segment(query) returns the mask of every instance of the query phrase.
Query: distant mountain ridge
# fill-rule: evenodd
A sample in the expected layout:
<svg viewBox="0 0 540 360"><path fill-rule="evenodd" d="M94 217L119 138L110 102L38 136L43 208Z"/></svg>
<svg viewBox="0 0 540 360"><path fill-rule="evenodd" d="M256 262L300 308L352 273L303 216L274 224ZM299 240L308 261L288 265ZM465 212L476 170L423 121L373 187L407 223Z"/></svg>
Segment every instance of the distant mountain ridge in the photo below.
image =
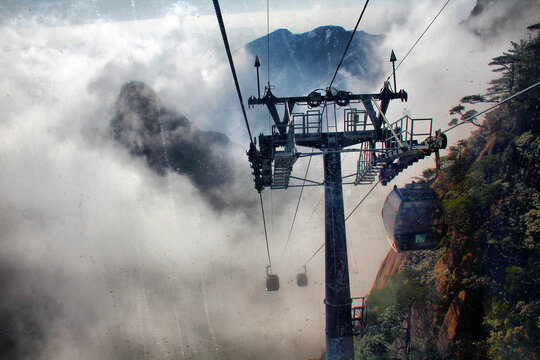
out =
<svg viewBox="0 0 540 360"><path fill-rule="evenodd" d="M329 84L346 47L352 32L341 27L328 25L319 27L309 32L294 34L286 29L280 29L247 44L246 48L253 56L258 55L261 62L261 86L264 85L267 72L268 42L270 43L270 79L271 85L275 85L277 94L284 95L297 95L301 93L309 92L317 88L326 88ZM364 81L371 82L380 81L381 73L376 59L371 56L378 43L385 38L381 35L372 35L362 31L357 31L349 48L333 86L342 89L346 84L345 78L347 73Z"/></svg>

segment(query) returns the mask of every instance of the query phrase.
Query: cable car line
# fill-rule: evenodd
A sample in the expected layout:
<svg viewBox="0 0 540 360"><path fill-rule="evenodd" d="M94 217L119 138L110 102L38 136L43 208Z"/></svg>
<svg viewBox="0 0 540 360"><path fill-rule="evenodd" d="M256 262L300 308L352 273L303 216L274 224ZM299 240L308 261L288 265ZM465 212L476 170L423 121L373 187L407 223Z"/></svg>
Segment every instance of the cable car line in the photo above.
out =
<svg viewBox="0 0 540 360"><path fill-rule="evenodd" d="M268 263L271 270L272 268L271 256L270 254L268 238L266 225L264 208L262 196L262 193L259 193L260 198L260 202L261 206L262 214L264 229L266 244L267 253L268 259Z"/></svg>
<svg viewBox="0 0 540 360"><path fill-rule="evenodd" d="M374 184L374 185L351 212L345 219L346 222L348 219L357 209L370 194L380 182L380 180ZM323 243L315 252L301 267L296 270L297 271L301 269L307 265L316 255L325 245L325 243Z"/></svg>
<svg viewBox="0 0 540 360"><path fill-rule="evenodd" d="M295 222L297 215L302 196L304 188L305 188L305 182L307 181L307 177L311 162L312 158L310 156L306 171L305 176L300 192L296 207L291 225L286 244L282 254L281 261L283 261L287 248L291 238L291 236Z"/></svg>
<svg viewBox="0 0 540 360"><path fill-rule="evenodd" d="M370 194L380 182L380 180L378 180L364 197L356 206L349 214L345 219L345 221L352 215L363 202Z"/></svg>
<svg viewBox="0 0 540 360"><path fill-rule="evenodd" d="M225 27L220 8L218 0L213 0L213 2L216 14L222 37L230 66L234 81L238 97L247 129L251 144L254 144L253 139L250 128L244 103L243 101L239 83L236 72L231 52L226 32Z"/></svg>
<svg viewBox="0 0 540 360"><path fill-rule="evenodd" d="M270 47L269 18L269 0L267 0L267 47L267 77L268 85L270 88Z"/></svg>
<svg viewBox="0 0 540 360"><path fill-rule="evenodd" d="M366 2L360 15L355 27L353 31L340 61L337 67L329 86L328 86L330 89L335 79L346 54L355 34L359 24L361 20L369 2L369 0L366 0Z"/></svg>
<svg viewBox="0 0 540 360"><path fill-rule="evenodd" d="M465 119L461 122L449 128L441 133L445 133L461 125L471 121L475 118L481 115L491 111L512 99L534 88L539 85L540 85L540 81L526 88L502 101L479 113L469 117ZM380 179L370 190L354 209L351 212L345 219L345 222L352 215L367 197L374 189L380 182ZM319 249L317 252L321 250ZM438 168L438 163L437 166ZM410 186L412 185L407 185ZM432 195L435 196L437 195Z"/></svg>
<svg viewBox="0 0 540 360"><path fill-rule="evenodd" d="M269 0L266 0L266 8L267 42L267 79L268 87L270 90L270 37L269 26L270 22L269 7ZM272 238L273 240L275 235L274 230L274 206L273 195L273 191L270 187L270 200L271 220L271 224ZM266 226L265 229L265 237L267 246L268 258L271 267L270 255L268 243L268 238L266 235ZM271 131L272 127L271 126L271 117L269 113L268 116L269 130ZM261 198L261 208L262 206L262 196Z"/></svg>
<svg viewBox="0 0 540 360"><path fill-rule="evenodd" d="M228 40L224 23L222 16L221 11L218 0L213 0L214 7L216 14L221 33L231 70L235 84L236 89L238 97L244 118L250 141L251 146L255 147L248 120L246 111L242 97L241 91L234 64ZM270 253L268 238L265 215L264 207L263 202L262 195L259 191L259 194L264 230L268 259L268 263L271 270L272 266Z"/></svg>
<svg viewBox="0 0 540 360"><path fill-rule="evenodd" d="M485 110L481 112L471 116L454 125L443 131L442 132L443 134L455 128L468 122L472 122L473 119L481 115L489 112L500 106L510 100L530 90L539 85L540 85L540 81L515 94L499 102Z"/></svg>
<svg viewBox="0 0 540 360"><path fill-rule="evenodd" d="M291 175L290 178L292 179L301 180L305 182L308 182L312 184L317 186L321 186L325 184L324 183L311 180L310 180L306 178L299 178L295 176ZM291 186L290 184L289 187ZM302 186L304 186L303 184ZM307 184L306 186L308 186Z"/></svg>
<svg viewBox="0 0 540 360"><path fill-rule="evenodd" d="M309 180L307 178L312 158L312 156L310 156L305 175L301 186L301 190L299 196L293 219L286 244L281 258L280 262L282 262L288 245L289 244L292 232L295 222L299 206L303 193L304 187L309 186L320 186L325 184L323 183L317 182ZM328 117L327 105L326 103L323 108L322 115L326 110L326 114ZM289 119L291 119L291 113L290 115L288 104L286 104L286 108L288 113ZM314 154L314 148L312 148L312 152L308 155ZM306 181L312 183L311 185L306 185ZM291 176L289 178L298 179L297 177ZM298 187L293 185L288 187ZM319 89L322 90L324 89Z"/></svg>
<svg viewBox="0 0 540 360"><path fill-rule="evenodd" d="M397 72L397 70L411 52L414 48L419 42L432 25L442 12L449 3L452 0L448 0L427 27L412 46L403 58L398 64L395 69ZM393 74L390 74L387 79L387 81L391 78ZM394 89L395 92L398 89Z"/></svg>
<svg viewBox="0 0 540 360"><path fill-rule="evenodd" d="M317 254L325 245L325 243L323 243L313 255L299 268L295 271L298 271L306 266Z"/></svg>
<svg viewBox="0 0 540 360"><path fill-rule="evenodd" d="M308 220L308 222L311 221L312 218L320 204L321 203L324 196L324 193L323 193L314 209Z"/></svg>

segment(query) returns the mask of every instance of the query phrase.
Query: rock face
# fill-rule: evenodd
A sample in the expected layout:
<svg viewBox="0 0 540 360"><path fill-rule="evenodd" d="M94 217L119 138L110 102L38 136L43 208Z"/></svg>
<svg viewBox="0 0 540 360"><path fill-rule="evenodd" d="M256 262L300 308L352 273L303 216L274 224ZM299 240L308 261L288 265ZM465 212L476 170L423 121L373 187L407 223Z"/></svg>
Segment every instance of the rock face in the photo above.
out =
<svg viewBox="0 0 540 360"><path fill-rule="evenodd" d="M440 352L446 352L453 347L460 324L464 313L463 309L465 302L466 298L466 294L465 290L461 290L458 295L452 302L444 318L443 324L440 329L437 346Z"/></svg>
<svg viewBox="0 0 540 360"><path fill-rule="evenodd" d="M203 131L192 125L188 119L184 116L164 107L151 87L141 82L131 81L122 87L115 106L115 116L111 121L111 125L115 139L129 150L133 156L144 158L149 168L158 174L162 176L169 172L187 176L197 188L209 201L215 208L222 208L228 206L218 190L231 183L234 173L229 148L230 142L226 135L218 132L208 131Z"/></svg>
<svg viewBox="0 0 540 360"><path fill-rule="evenodd" d="M390 250L383 262L379 270L372 288L372 292L375 289L382 289L386 284L385 278L390 275L397 273L400 269L405 259L405 255L401 253L398 253L393 250Z"/></svg>
<svg viewBox="0 0 540 360"><path fill-rule="evenodd" d="M374 290L367 301L373 316L370 336L363 343L366 350L377 354L401 351L400 341L408 338L415 358L460 359L537 359L539 354L538 335L538 276L540 272L538 257L538 227L540 216L540 168L536 165L540 156L538 90L513 107L494 110L484 119L483 128L452 147L438 179L434 184L444 201L446 221L450 230L437 250L422 253L414 252L404 260L403 270L388 280L383 288ZM490 84L503 84L495 90L504 97L516 94L529 85L522 83L516 89L515 80L518 73L524 80L537 76L540 54L539 38L512 44L512 48L489 65L502 66L503 75ZM383 264L375 286L380 288L382 275L395 272L395 264L388 257ZM507 66L513 64L516 57L526 66L512 70ZM389 347L370 349L382 337ZM403 335L403 319L408 319L407 334ZM479 5L493 4L499 0L489 1L477 1ZM413 330L426 336L408 336ZM432 312L432 323L427 312ZM480 5L476 10L482 16Z"/></svg>
<svg viewBox="0 0 540 360"><path fill-rule="evenodd" d="M446 358L444 354L451 354L454 350L457 340L464 338L477 338L482 332L482 311L474 310L481 308L482 294L477 291L460 289L462 280L468 277L472 272L474 256L469 251L460 257L460 251L450 248L440 258L435 267L436 276L433 285L440 298L439 303L429 307L412 305L410 312L409 325L411 338L426 338L432 334L436 335L435 341L437 349L442 358ZM387 284L387 277L399 273L416 261L415 253L400 253L390 250L388 254L382 263L371 291L383 289Z"/></svg>

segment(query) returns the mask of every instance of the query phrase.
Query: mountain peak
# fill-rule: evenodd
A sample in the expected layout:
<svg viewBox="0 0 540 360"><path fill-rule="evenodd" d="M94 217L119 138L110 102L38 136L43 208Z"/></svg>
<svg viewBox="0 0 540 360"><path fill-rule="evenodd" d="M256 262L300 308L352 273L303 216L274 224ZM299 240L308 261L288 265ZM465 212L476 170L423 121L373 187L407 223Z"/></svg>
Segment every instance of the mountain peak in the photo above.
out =
<svg viewBox="0 0 540 360"><path fill-rule="evenodd" d="M292 35L292 32L289 30L285 28L280 28L270 33L270 36L275 35ZM264 37L266 37L265 35Z"/></svg>
<svg viewBox="0 0 540 360"><path fill-rule="evenodd" d="M294 34L286 29L278 29L270 34L257 39L247 44L246 48L255 58L255 55L267 54L269 45L270 57L270 74L272 74L271 82L279 87L280 91L288 93L300 93L327 86L349 40L352 32L340 26L330 25L325 25L303 33ZM379 67L376 61L372 56L375 44L381 40L381 35L371 35L358 30L351 44L342 65L342 74L338 74L335 85L341 87L346 85L345 79L346 73L369 82L379 79ZM263 68L267 66L261 58L261 64Z"/></svg>

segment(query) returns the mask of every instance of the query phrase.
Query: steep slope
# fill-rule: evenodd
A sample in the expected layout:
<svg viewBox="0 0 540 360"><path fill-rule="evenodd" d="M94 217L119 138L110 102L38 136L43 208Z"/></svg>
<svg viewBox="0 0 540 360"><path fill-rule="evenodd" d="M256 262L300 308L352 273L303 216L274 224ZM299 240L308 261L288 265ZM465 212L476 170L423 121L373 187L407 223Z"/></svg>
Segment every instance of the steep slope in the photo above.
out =
<svg viewBox="0 0 540 360"><path fill-rule="evenodd" d="M449 232L441 247L435 251L406 253L397 273L389 255L378 274L387 274L383 283L378 279L368 300L370 325L368 333L359 343L359 351L369 359L398 358L451 359L506 359L511 358L540 359L538 318L540 314L540 197L540 102L540 88L536 87L487 115L481 127L468 138L451 147L449 154L441 158L443 166L440 177L434 186L444 201ZM540 80L540 37L512 44L512 48L490 63L501 76L493 81L485 95L468 96L462 99L463 104L500 100L515 94ZM452 113L464 113L465 104L452 109Z"/></svg>

